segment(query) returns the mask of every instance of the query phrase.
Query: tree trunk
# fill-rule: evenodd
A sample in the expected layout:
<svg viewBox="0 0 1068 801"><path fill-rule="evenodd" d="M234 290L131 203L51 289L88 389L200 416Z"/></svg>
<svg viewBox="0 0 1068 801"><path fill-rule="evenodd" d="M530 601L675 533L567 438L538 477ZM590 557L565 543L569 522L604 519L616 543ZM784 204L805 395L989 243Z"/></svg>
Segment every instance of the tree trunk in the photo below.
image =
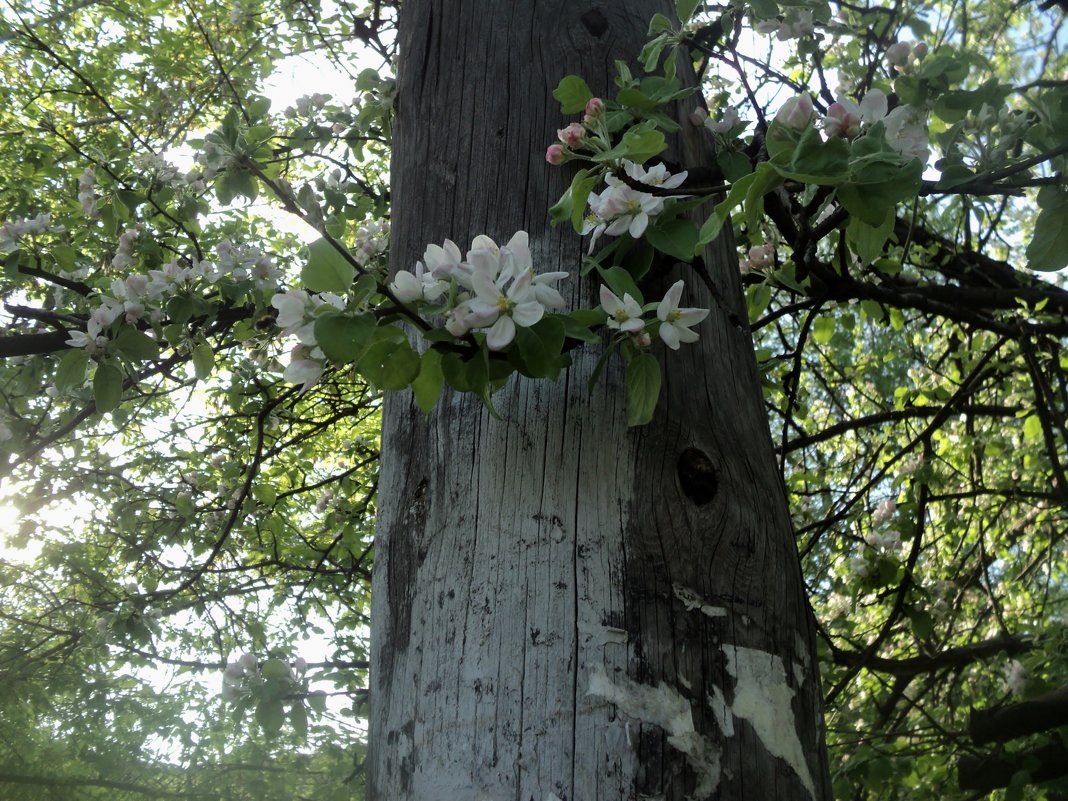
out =
<svg viewBox="0 0 1068 801"><path fill-rule="evenodd" d="M645 798L768 801L829 798L812 625L780 479L774 461L732 247L723 243L706 257L719 304L690 268L663 271L647 294L653 299L681 275L688 281L683 305L712 307L697 343L676 352L653 346L665 367L664 390L652 424L627 429L620 366L615 360L591 393L586 387L600 348L579 349L570 370L554 384L515 379L493 398L501 419L493 419L472 396L447 392L431 416L421 415L409 393L386 400L373 594L370 795L375 801L596 801ZM596 306L596 284L577 275L584 245L565 225L549 230L546 210L570 182L569 170L544 164L544 149L564 123L550 94L563 74L582 74L597 92L608 93L613 59L635 59L652 13L669 9L655 1L406 0L402 7L399 89L392 170L394 268L412 268L427 243L452 238L463 248L480 232L504 242L518 229L528 230L537 269L574 271L565 291L574 305ZM676 159L701 159L701 131L687 125Z"/></svg>

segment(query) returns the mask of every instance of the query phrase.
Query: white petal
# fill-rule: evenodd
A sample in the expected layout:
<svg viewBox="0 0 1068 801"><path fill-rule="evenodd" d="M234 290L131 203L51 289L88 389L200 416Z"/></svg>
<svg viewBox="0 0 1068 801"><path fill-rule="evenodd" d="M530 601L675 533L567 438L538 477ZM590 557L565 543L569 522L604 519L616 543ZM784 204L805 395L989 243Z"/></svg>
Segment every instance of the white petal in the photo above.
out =
<svg viewBox="0 0 1068 801"><path fill-rule="evenodd" d="M670 349L677 350L679 347L679 333L674 325L669 323L665 323L660 326L659 333L661 338L667 345Z"/></svg>
<svg viewBox="0 0 1068 801"><path fill-rule="evenodd" d="M487 346L492 350L501 350L507 347L513 341L515 334L515 325L510 317L506 316L501 316L487 332Z"/></svg>
<svg viewBox="0 0 1068 801"><path fill-rule="evenodd" d="M523 327L529 327L535 324L541 320L545 311L544 307L539 303L535 301L521 302L512 309L512 316L515 323Z"/></svg>

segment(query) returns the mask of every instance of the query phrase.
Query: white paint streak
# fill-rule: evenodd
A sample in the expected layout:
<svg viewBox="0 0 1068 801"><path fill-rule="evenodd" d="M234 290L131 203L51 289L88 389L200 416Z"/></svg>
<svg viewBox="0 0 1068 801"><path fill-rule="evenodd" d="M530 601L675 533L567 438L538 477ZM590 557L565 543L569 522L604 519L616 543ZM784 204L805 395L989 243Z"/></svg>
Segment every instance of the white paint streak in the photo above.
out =
<svg viewBox="0 0 1068 801"><path fill-rule="evenodd" d="M707 702L719 726L725 737L730 737L734 735L733 717L730 706L726 702L722 691L717 685L712 685L712 695L707 697Z"/></svg>
<svg viewBox="0 0 1068 801"><path fill-rule="evenodd" d="M674 583L673 588L676 597L684 606L687 611L692 611L698 609L709 618L724 617L728 614L726 608L709 605L694 591L678 583Z"/></svg>
<svg viewBox="0 0 1068 801"><path fill-rule="evenodd" d="M776 656L760 650L739 647L727 646L723 648L727 659L727 670L736 680L732 711L736 716L749 722L769 753L785 761L795 772L811 796L815 798L815 787L797 731L791 704L794 692L786 683L786 675L782 660Z"/></svg>
<svg viewBox="0 0 1068 801"><path fill-rule="evenodd" d="M658 726L668 734L667 743L685 755L690 766L700 778L694 798L706 798L718 788L721 773L720 755L714 744L695 730L690 703L676 690L661 682L656 687L640 684L623 675L614 680L607 673L603 666L597 664L591 672L588 694L601 697L612 703L623 713L640 721Z"/></svg>

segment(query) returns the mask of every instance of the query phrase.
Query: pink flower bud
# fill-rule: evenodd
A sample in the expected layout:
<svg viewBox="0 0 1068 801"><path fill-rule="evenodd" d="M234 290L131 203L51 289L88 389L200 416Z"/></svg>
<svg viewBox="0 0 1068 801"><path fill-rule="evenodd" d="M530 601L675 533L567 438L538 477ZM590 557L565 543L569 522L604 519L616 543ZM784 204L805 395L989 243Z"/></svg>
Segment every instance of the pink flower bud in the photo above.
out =
<svg viewBox="0 0 1068 801"><path fill-rule="evenodd" d="M929 49L927 43L919 42L913 47L912 54L918 60L922 60L927 54Z"/></svg>
<svg viewBox="0 0 1068 801"><path fill-rule="evenodd" d="M604 111L604 105L603 100L597 97L593 97L588 100L585 107L585 113L584 122L588 124L596 120Z"/></svg>
<svg viewBox="0 0 1068 801"><path fill-rule="evenodd" d="M827 114L824 118L824 128L828 136L842 136L851 139L859 135L862 120L859 115L851 111L841 103L835 102L828 109Z"/></svg>
<svg viewBox="0 0 1068 801"><path fill-rule="evenodd" d="M557 133L559 140L566 145L572 148L578 147L585 136L585 128L579 123L571 123L566 128L558 130Z"/></svg>
<svg viewBox="0 0 1068 801"><path fill-rule="evenodd" d="M699 107L689 114L689 121L695 126L699 127L703 126L709 117L707 111L703 108Z"/></svg>
<svg viewBox="0 0 1068 801"><path fill-rule="evenodd" d="M807 92L786 101L775 117L775 121L782 125L798 130L806 128L810 123L814 114L814 105L811 97Z"/></svg>
<svg viewBox="0 0 1068 801"><path fill-rule="evenodd" d="M562 144L554 143L548 147L545 156L547 162L555 166L563 164L566 160L566 153Z"/></svg>

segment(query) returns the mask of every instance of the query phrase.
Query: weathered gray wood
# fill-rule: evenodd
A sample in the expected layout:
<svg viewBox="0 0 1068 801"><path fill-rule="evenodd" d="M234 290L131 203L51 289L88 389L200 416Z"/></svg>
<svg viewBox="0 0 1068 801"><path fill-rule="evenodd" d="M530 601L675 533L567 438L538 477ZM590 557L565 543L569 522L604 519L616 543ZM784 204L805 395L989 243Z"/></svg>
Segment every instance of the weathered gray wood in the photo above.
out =
<svg viewBox="0 0 1068 801"><path fill-rule="evenodd" d="M590 394L585 388L599 349L580 349L568 374L555 384L515 380L493 398L502 419L492 419L472 397L449 394L428 418L404 395L386 401L373 597L373 654L369 773L374 801L596 801L645 798L749 801L829 798L811 624L782 489L777 476L732 251L723 245L711 257L711 277L726 309L690 274L684 304L714 308L697 344L672 353L656 346L666 366L664 395L651 426L627 430L618 364ZM564 121L549 94L563 75L578 72L604 93L613 58L634 58L652 12L669 10L653 0L600 2L505 0L406 0L402 12L398 111L392 172L394 268L410 268L428 243L453 238L463 249L480 232L502 241L525 228L539 270L576 269L584 246L571 231L547 226L546 209L566 187L570 171L546 166L542 153ZM575 275L566 289L575 305L596 305L596 287ZM695 159L701 132L690 129L683 147ZM682 274L676 267L649 294L654 297Z"/></svg>

